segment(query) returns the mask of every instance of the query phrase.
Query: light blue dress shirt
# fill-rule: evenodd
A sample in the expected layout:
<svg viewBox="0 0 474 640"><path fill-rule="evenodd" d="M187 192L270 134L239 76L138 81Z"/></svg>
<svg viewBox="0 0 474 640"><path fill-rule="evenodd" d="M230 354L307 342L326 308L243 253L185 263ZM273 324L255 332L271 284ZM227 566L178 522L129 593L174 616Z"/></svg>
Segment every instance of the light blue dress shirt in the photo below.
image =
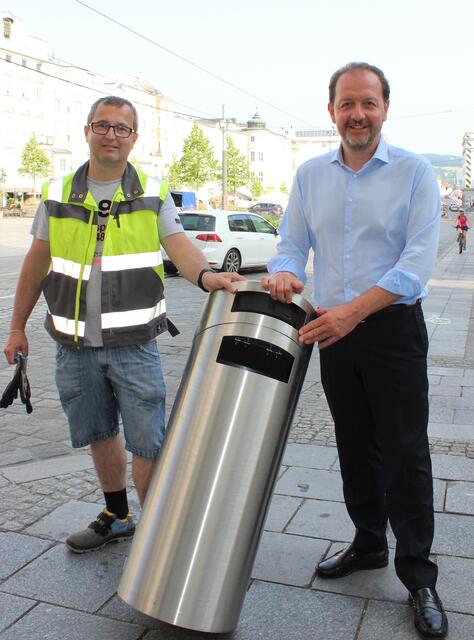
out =
<svg viewBox="0 0 474 640"><path fill-rule="evenodd" d="M305 269L310 248L314 249L314 302L316 306L327 307L351 301L375 285L400 296L398 303L412 304L427 294L427 283L435 263L437 253L440 217L440 202L439 191L432 168L427 160L410 152L388 145L382 137L375 154L357 173L344 164L341 149L314 158L301 165L296 174L287 208L281 222L278 254L268 264L269 272L289 271L305 282Z"/></svg>

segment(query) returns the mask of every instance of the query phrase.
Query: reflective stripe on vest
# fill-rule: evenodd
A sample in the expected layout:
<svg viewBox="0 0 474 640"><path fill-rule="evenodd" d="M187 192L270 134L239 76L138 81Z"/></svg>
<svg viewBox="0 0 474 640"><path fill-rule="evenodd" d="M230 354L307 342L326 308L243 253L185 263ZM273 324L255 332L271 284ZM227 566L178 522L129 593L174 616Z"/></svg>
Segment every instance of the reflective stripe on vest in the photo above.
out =
<svg viewBox="0 0 474 640"><path fill-rule="evenodd" d="M55 315L51 314L56 330L67 335L71 336L75 335L76 324L74 319L70 319ZM79 337L83 338L85 333L85 322L79 320L77 328L77 333Z"/></svg>
<svg viewBox="0 0 474 640"><path fill-rule="evenodd" d="M81 276L80 275L82 264L58 257L53 256L51 259L52 265L52 271L77 279ZM91 271L91 265L85 265L82 280L89 280Z"/></svg>
<svg viewBox="0 0 474 640"><path fill-rule="evenodd" d="M112 256L102 256L102 271L118 271L127 269L131 269L149 267L154 267L162 264L161 250L156 252L150 252L135 254L128 254Z"/></svg>
<svg viewBox="0 0 474 640"><path fill-rule="evenodd" d="M123 312L116 312L101 314L102 328L107 329L147 324L156 318L165 314L166 310L165 300L163 299L154 307L147 309L132 310Z"/></svg>

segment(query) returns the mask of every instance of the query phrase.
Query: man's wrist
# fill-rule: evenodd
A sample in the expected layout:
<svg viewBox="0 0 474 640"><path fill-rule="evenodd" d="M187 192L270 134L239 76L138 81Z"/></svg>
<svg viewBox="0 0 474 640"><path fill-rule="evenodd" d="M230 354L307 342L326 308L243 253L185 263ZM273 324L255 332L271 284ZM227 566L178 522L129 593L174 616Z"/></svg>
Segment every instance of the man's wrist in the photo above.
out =
<svg viewBox="0 0 474 640"><path fill-rule="evenodd" d="M201 290L202 290L207 293L209 293L209 292L204 286L202 281L204 274L209 273L215 273L215 270L211 268L205 268L200 271L200 272L197 278L197 284Z"/></svg>

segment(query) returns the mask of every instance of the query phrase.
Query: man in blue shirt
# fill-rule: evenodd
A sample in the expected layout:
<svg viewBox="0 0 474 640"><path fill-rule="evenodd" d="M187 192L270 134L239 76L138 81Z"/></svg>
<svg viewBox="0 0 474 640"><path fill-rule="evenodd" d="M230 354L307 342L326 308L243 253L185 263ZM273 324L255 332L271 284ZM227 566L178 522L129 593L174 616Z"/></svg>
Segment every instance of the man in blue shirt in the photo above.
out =
<svg viewBox="0 0 474 640"><path fill-rule="evenodd" d="M280 227L281 240L277 254L269 263L270 276L261 279L273 298L290 303L292 294L303 290L309 248L313 248L314 294L318 317L300 330L300 341L319 344L322 383L334 421L346 506L357 531L350 546L318 564L318 575L323 578L336 578L360 569L375 569L388 565L386 526L388 518L397 540L395 563L397 574L409 591L409 599L415 610L415 626L426 637L444 637L447 632L447 619L436 591L437 567L429 558L434 529L432 473L427 432L428 419L427 334L420 302L427 294L427 282L436 261L440 213L439 191L428 161L414 154L387 144L380 134L388 113L390 86L381 70L365 63L350 63L333 74L329 87L329 113L342 138L339 150L309 160L298 169L287 208Z"/></svg>

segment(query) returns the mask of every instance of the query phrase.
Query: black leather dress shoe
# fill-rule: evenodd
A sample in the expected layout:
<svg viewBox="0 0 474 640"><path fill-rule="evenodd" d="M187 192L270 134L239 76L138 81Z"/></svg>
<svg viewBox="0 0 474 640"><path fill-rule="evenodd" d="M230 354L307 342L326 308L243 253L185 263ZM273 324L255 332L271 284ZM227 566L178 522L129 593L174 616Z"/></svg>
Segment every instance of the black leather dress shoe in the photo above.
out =
<svg viewBox="0 0 474 640"><path fill-rule="evenodd" d="M414 623L416 628L423 637L430 638L442 638L446 636L448 629L448 621L437 593L434 588L421 588L410 592L409 601L414 609Z"/></svg>
<svg viewBox="0 0 474 640"><path fill-rule="evenodd" d="M359 570L375 569L387 566L388 562L388 550L384 550L380 551L362 554L357 552L352 544L334 555L318 564L317 569L317 575L322 578L338 578Z"/></svg>

